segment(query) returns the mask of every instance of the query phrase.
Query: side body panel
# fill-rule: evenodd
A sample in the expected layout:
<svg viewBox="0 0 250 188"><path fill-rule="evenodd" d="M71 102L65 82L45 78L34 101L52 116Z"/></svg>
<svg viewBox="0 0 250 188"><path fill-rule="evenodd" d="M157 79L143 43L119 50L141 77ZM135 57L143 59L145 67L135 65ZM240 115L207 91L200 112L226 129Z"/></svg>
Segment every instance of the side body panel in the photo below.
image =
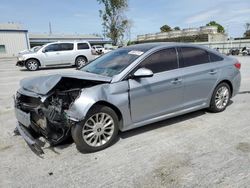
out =
<svg viewBox="0 0 250 188"><path fill-rule="evenodd" d="M153 75L153 77L136 79L129 79L130 93L129 91L131 108L132 119L134 123L147 120L158 116L176 111L182 109L183 97L183 86L181 80L181 76L182 74L180 70L176 69L176 70L167 71L159 73ZM179 82L175 81L179 78Z"/></svg>
<svg viewBox="0 0 250 188"><path fill-rule="evenodd" d="M184 91L183 108L187 108L198 105L202 105L206 106L207 104L207 99L210 98L211 92L217 82L221 70L216 68L215 68L214 64L210 63L205 64L183 68L179 69L182 70L183 74L182 76L183 78Z"/></svg>

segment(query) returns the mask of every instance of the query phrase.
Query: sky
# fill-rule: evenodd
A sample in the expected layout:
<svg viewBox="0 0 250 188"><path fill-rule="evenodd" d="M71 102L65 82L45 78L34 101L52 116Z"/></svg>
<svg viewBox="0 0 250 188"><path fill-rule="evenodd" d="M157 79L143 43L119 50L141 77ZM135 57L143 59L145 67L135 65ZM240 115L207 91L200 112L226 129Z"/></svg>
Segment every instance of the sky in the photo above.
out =
<svg viewBox="0 0 250 188"><path fill-rule="evenodd" d="M127 18L132 21L131 38L133 39L140 34L154 33L159 32L162 25L167 24L172 27L178 26L181 28L198 27L204 25L210 21L214 20L223 25L228 32L230 37L241 37L245 30L244 24L250 21L250 0L166 0L128 0L129 4L129 7L126 13ZM49 22L51 22L53 33L70 34L102 34L102 21L99 15L99 11L103 7L95 0L0 0L0 23L15 22L21 23L22 25L32 33L49 33Z"/></svg>

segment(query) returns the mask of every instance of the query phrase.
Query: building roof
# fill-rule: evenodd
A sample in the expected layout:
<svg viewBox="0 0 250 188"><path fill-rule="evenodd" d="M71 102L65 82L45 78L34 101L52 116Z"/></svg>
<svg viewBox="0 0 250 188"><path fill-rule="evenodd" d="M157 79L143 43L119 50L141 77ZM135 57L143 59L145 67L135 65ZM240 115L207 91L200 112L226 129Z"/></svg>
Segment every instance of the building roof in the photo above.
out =
<svg viewBox="0 0 250 188"><path fill-rule="evenodd" d="M60 39L58 40L63 39L69 39L73 40L80 39L91 39L102 40L103 38L98 36L86 34L74 34L76 35L70 34L40 34L30 33L29 36L30 39Z"/></svg>
<svg viewBox="0 0 250 188"><path fill-rule="evenodd" d="M17 32L15 31L24 32L28 32L28 30L24 29L23 28L21 24L13 23L1 23L0 26L0 31L7 31L14 32L12 31Z"/></svg>

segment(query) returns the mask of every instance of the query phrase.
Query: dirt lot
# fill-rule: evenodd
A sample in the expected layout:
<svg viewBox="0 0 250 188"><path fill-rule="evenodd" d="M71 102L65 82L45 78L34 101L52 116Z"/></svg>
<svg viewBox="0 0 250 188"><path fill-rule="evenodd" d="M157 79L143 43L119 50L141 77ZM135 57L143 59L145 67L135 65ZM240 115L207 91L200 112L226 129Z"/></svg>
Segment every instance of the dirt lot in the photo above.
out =
<svg viewBox="0 0 250 188"><path fill-rule="evenodd" d="M35 72L29 72L14 66L16 60L0 60L0 183L0 187L246 187L250 185L250 61L250 57L238 57L242 65L242 83L241 92L232 100L232 104L223 113L213 114L204 111L200 111L150 125L134 130L120 134L120 139L115 145L100 152L89 154L82 154L77 151L74 144L70 143L53 148L46 147L44 157L40 158L33 153L21 137L12 136L12 132L15 127L16 121L14 116L12 96L19 87L19 82L22 78L37 75L42 75L64 71L68 71L72 68L42 70Z"/></svg>

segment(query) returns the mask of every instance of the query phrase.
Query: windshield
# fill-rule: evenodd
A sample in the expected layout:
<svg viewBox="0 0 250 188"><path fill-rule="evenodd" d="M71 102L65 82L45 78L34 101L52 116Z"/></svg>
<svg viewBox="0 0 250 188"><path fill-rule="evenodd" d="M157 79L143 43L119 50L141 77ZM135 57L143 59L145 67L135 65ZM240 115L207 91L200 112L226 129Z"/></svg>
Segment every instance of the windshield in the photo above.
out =
<svg viewBox="0 0 250 188"><path fill-rule="evenodd" d="M144 53L140 51L134 51L130 49L122 48L113 51L100 57L92 62L88 64L81 69L83 71L106 76L113 77L113 76L118 74L121 72L134 61Z"/></svg>

